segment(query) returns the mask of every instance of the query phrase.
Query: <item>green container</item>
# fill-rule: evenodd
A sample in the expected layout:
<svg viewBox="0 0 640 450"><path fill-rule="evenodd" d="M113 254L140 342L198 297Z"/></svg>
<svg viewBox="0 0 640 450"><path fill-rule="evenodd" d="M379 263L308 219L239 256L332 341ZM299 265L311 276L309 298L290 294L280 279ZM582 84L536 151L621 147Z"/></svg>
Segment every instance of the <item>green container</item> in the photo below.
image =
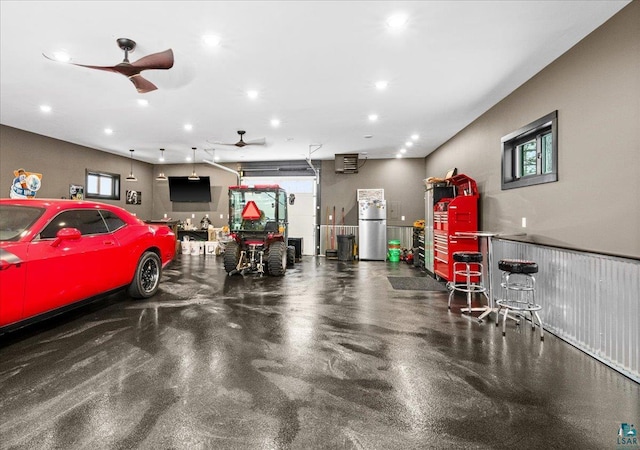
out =
<svg viewBox="0 0 640 450"><path fill-rule="evenodd" d="M395 249L391 248L388 252L388 260L391 262L399 262L400 260L401 249Z"/></svg>

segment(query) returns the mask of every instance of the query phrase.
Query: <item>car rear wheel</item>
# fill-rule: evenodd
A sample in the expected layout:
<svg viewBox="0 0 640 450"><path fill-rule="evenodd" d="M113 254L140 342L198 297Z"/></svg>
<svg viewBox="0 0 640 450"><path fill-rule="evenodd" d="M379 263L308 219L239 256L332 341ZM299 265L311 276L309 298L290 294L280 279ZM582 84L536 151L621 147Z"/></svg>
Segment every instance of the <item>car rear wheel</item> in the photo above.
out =
<svg viewBox="0 0 640 450"><path fill-rule="evenodd" d="M148 298L152 296L158 291L161 274L161 261L157 254L148 250L142 256L139 261L134 274L133 280L128 289L129 295L134 298Z"/></svg>
<svg viewBox="0 0 640 450"><path fill-rule="evenodd" d="M226 244L223 258L225 271L228 273L235 271L239 262L240 254L240 248L239 244L235 241L231 241Z"/></svg>
<svg viewBox="0 0 640 450"><path fill-rule="evenodd" d="M280 276L284 275L286 269L287 263L287 252L285 243L281 241L277 241L272 243L269 247L268 254L268 270L270 275L275 276Z"/></svg>

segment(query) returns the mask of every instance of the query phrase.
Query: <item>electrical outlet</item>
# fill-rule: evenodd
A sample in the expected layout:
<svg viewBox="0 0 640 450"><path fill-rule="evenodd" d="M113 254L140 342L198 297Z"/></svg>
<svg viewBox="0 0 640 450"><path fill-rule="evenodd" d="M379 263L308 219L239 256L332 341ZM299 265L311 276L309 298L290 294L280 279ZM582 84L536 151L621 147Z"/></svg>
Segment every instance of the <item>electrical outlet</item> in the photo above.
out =
<svg viewBox="0 0 640 450"><path fill-rule="evenodd" d="M521 220L522 226L522 228L526 228L527 224L527 220L526 217L522 217L522 222Z"/></svg>

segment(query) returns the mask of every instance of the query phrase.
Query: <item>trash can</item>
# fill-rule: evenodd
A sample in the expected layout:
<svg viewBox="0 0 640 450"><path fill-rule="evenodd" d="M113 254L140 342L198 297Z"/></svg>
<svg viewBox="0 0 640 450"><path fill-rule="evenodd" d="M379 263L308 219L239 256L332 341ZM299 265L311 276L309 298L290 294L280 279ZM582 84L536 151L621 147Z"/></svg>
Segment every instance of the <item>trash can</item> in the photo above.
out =
<svg viewBox="0 0 640 450"><path fill-rule="evenodd" d="M399 262L400 260L401 248L401 244L400 240L391 240L387 243L389 244L388 250L388 254L387 254L389 262Z"/></svg>
<svg viewBox="0 0 640 450"><path fill-rule="evenodd" d="M338 260L343 261L353 261L354 257L354 251L355 235L337 235L338 255Z"/></svg>

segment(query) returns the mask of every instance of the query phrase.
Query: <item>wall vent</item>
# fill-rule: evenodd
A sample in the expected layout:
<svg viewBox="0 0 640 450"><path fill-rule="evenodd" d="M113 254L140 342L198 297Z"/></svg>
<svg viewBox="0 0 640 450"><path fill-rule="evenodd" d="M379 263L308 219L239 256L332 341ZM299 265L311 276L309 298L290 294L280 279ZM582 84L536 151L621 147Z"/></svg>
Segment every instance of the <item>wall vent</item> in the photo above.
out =
<svg viewBox="0 0 640 450"><path fill-rule="evenodd" d="M335 154L335 173L358 173L358 153L354 154Z"/></svg>

